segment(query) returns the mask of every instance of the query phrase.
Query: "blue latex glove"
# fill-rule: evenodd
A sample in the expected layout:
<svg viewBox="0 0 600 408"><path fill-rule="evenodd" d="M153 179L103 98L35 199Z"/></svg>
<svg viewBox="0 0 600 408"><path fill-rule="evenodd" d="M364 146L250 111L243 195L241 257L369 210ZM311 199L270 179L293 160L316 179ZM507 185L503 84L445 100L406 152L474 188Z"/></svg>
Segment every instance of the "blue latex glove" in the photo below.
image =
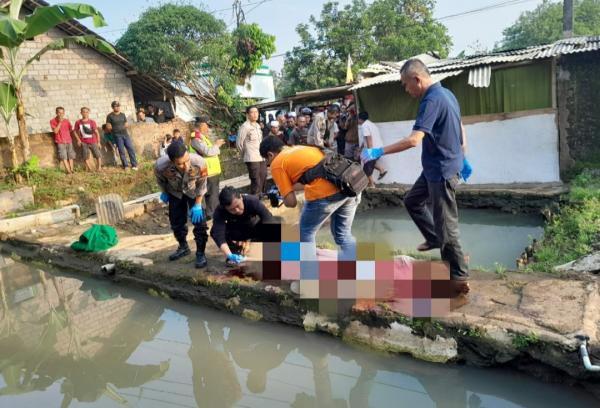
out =
<svg viewBox="0 0 600 408"><path fill-rule="evenodd" d="M472 167L469 162L466 158L464 158L463 165L463 167L460 173L461 176L465 182L466 182L471 175L473 170Z"/></svg>
<svg viewBox="0 0 600 408"><path fill-rule="evenodd" d="M383 147L378 148L364 149L361 153L361 159L365 162L375 160L383 156L384 152Z"/></svg>
<svg viewBox="0 0 600 408"><path fill-rule="evenodd" d="M202 208L200 204L195 204L192 208L190 212L190 218L192 222L192 224L196 224L201 223L204 217L203 209Z"/></svg>
<svg viewBox="0 0 600 408"><path fill-rule="evenodd" d="M162 192L160 195L160 200L165 203L168 203L169 201L169 194L166 192Z"/></svg>
<svg viewBox="0 0 600 408"><path fill-rule="evenodd" d="M227 260L236 264L239 264L245 261L246 259L244 256L237 254L232 253L227 256Z"/></svg>

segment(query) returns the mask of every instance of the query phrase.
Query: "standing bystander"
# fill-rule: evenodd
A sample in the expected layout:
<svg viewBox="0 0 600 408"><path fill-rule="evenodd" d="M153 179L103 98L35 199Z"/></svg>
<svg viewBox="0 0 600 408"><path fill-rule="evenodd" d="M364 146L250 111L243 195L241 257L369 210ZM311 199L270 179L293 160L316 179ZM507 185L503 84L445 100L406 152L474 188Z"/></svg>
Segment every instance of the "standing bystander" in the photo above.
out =
<svg viewBox="0 0 600 408"><path fill-rule="evenodd" d="M97 172L102 170L102 162L100 146L100 137L96 122L89 118L90 109L86 107L82 107L80 111L82 118L76 121L75 126L75 133L79 143L82 147L83 158L85 162L88 171L92 171L92 165L90 161L90 153L96 161Z"/></svg>
<svg viewBox="0 0 600 408"><path fill-rule="evenodd" d="M126 151L129 156L130 163L133 170L138 170L137 165L138 165L135 150L132 142L127 130L129 126L126 115L120 111L120 103L114 100L111 104L113 111L107 115L106 123L110 125L110 131L116 141L122 165L125 170L129 169L129 164L127 160Z"/></svg>
<svg viewBox="0 0 600 408"><path fill-rule="evenodd" d="M61 161L67 174L72 174L74 171L74 160L76 156L72 143L71 133L73 129L71 123L65 116L65 111L63 107L57 107L55 111L56 116L49 121L54 134L54 140L57 146L57 153L59 161Z"/></svg>

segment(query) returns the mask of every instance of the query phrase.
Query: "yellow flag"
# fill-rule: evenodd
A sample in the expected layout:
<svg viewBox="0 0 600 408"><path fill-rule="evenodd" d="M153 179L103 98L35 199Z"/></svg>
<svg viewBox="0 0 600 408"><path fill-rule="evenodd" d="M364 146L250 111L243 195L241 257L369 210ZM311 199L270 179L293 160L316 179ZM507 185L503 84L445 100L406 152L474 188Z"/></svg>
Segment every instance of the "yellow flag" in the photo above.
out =
<svg viewBox="0 0 600 408"><path fill-rule="evenodd" d="M354 81L352 70L351 68L352 64L352 60L350 55L348 55L347 67L347 71L346 82L348 84L355 82Z"/></svg>

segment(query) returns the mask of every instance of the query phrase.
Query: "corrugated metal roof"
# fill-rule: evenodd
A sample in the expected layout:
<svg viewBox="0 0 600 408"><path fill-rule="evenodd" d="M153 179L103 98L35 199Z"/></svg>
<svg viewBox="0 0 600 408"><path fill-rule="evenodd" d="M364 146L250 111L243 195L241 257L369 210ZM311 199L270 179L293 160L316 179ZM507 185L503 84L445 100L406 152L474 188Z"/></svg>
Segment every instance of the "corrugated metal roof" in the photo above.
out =
<svg viewBox="0 0 600 408"><path fill-rule="evenodd" d="M430 59L425 62L433 77L437 77L442 74L447 73L452 74L441 78L460 74L464 70L469 69L469 84L475 87L488 87L490 83L492 66L502 64L558 57L558 56L585 52L600 51L600 36L590 36L563 39L550 44L535 46L522 49L504 51L495 53L475 55L462 58L451 58L443 60ZM353 90L388 82L400 80L399 71L406 60L396 62L382 62L370 65L359 73L364 78L352 88Z"/></svg>
<svg viewBox="0 0 600 408"><path fill-rule="evenodd" d="M397 82L401 80L400 72L396 72L394 73L386 74L364 79L350 89L351 91L375 85L392 82ZM447 71L439 73L433 74L431 76L434 82L438 82L443 80L443 79L461 74L464 71L460 70L453 71Z"/></svg>

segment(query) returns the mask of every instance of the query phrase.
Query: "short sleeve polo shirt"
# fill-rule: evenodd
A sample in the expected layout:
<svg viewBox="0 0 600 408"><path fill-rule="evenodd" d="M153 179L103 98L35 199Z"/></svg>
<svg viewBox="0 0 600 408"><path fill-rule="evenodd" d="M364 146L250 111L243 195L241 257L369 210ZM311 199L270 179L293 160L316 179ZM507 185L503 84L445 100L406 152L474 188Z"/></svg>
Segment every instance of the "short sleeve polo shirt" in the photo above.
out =
<svg viewBox="0 0 600 408"><path fill-rule="evenodd" d="M435 83L429 88L420 102L418 114L413 130L421 131L427 134L423 140L422 153L422 162L424 177L431 182L437 182L451 178L461 171L463 163L462 138L460 107L454 95L439 83Z"/></svg>

